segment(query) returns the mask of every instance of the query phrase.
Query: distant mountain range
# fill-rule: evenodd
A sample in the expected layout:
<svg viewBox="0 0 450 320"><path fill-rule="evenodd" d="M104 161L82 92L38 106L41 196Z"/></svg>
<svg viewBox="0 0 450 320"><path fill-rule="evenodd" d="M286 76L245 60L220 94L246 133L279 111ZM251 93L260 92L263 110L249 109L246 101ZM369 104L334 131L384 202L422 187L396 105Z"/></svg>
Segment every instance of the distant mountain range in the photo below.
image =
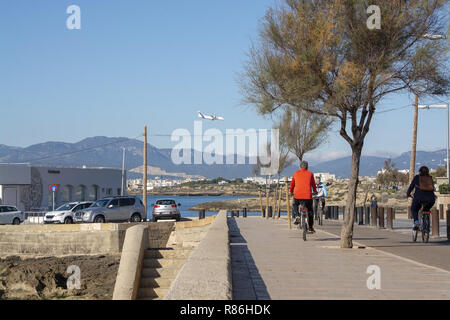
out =
<svg viewBox="0 0 450 320"><path fill-rule="evenodd" d="M143 142L126 138L91 137L76 143L48 142L33 145L26 148L12 147L0 144L0 163L29 163L36 166L74 167L110 167L121 168L122 162L122 147L126 147L126 166L129 178L140 177L142 168L143 150ZM222 177L231 179L232 178L252 176L252 165L247 164L243 165L174 165L171 159L171 149L160 149L148 144L148 154L150 175L181 178L202 176L208 178ZM311 171L316 172L329 172L341 178L349 178L351 166L351 156L337 159L319 163L311 163ZM426 165L432 168L445 165L446 150L439 150L432 152L418 151L416 154L417 166ZM386 159L385 157L363 156L361 159L360 176L374 176L381 170ZM409 169L410 157L410 151L392 159L398 169ZM297 164L287 168L282 174L291 175L297 168ZM196 151L192 151L192 159Z"/></svg>
<svg viewBox="0 0 450 320"><path fill-rule="evenodd" d="M351 157L345 157L337 159L331 161L323 162L312 167L313 172L330 172L341 178L347 178L350 176L351 168ZM435 169L440 166L445 167L446 149L428 152L426 151L416 151L416 173L419 167L425 165L431 169ZM379 171L383 168L386 157L362 156L360 166L360 176L376 176L378 171ZM402 170L409 170L410 166L411 152L404 152L400 156L392 158L392 160L395 164L397 169Z"/></svg>

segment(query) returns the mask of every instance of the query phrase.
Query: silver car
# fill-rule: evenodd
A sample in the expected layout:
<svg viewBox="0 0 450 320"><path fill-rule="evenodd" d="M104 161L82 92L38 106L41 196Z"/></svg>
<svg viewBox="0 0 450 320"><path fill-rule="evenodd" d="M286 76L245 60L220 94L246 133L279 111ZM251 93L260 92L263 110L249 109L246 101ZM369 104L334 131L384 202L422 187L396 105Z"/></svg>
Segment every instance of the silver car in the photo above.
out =
<svg viewBox="0 0 450 320"><path fill-rule="evenodd" d="M140 199L136 197L126 196L120 196L116 197L110 197L99 200L93 203L89 208L77 212L75 216L77 222L92 223L119 222L140 222L146 217L144 205Z"/></svg>
<svg viewBox="0 0 450 320"><path fill-rule="evenodd" d="M62 205L53 211L46 213L44 217L44 224L71 224L76 221L75 216L76 212L80 211L89 207L94 202L90 201L84 202L73 202Z"/></svg>
<svg viewBox="0 0 450 320"><path fill-rule="evenodd" d="M158 219L175 219L176 221L180 221L181 219L181 215L178 207L182 205L180 204L177 205L175 201L171 199L163 199L165 200L160 200L156 201L156 203L152 205L153 209L152 214L152 221L156 223Z"/></svg>
<svg viewBox="0 0 450 320"><path fill-rule="evenodd" d="M24 221L24 216L23 212L18 210L16 207L12 206L4 205L0 205L0 224L9 224L18 225Z"/></svg>

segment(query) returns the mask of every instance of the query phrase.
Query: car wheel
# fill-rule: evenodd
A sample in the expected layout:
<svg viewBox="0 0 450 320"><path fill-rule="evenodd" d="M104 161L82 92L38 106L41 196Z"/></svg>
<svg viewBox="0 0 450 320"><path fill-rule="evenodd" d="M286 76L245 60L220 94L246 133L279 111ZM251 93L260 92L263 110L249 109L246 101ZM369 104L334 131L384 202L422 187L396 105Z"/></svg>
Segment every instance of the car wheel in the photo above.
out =
<svg viewBox="0 0 450 320"><path fill-rule="evenodd" d="M99 215L100 216L96 216L94 219L94 223L105 223L105 218L103 216Z"/></svg>
<svg viewBox="0 0 450 320"><path fill-rule="evenodd" d="M131 222L138 223L136 222L141 222L142 220L140 214L136 214L138 213L134 214L133 214L131 218Z"/></svg>
<svg viewBox="0 0 450 320"><path fill-rule="evenodd" d="M181 217L177 217L176 220L176 221L180 221L181 219Z"/></svg>
<svg viewBox="0 0 450 320"><path fill-rule="evenodd" d="M73 219L70 217L68 217L64 219L64 224L73 224Z"/></svg>
<svg viewBox="0 0 450 320"><path fill-rule="evenodd" d="M12 224L15 225L20 225L20 219L18 218L14 218Z"/></svg>
<svg viewBox="0 0 450 320"><path fill-rule="evenodd" d="M157 220L154 216L152 219L152 222L157 222Z"/></svg>

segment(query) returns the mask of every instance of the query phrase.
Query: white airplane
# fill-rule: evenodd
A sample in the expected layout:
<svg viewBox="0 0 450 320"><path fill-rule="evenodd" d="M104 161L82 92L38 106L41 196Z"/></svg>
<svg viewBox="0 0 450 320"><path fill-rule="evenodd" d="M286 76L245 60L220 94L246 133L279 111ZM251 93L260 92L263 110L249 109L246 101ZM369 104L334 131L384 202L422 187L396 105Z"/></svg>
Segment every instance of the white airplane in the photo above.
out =
<svg viewBox="0 0 450 320"><path fill-rule="evenodd" d="M198 117L206 120L210 120L214 121L219 120L224 121L224 118L219 116L211 115L206 115L202 114L199 110L198 113Z"/></svg>

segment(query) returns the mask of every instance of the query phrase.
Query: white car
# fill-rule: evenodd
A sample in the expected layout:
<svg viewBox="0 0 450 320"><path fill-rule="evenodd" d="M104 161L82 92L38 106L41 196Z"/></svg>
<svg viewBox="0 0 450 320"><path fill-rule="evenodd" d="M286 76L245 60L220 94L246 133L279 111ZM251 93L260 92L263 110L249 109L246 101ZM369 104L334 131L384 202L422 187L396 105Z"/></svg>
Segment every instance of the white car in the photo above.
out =
<svg viewBox="0 0 450 320"><path fill-rule="evenodd" d="M70 224L74 223L75 219L75 213L79 211L87 208L91 206L93 202L89 201L90 202L74 202L65 204L59 207L54 211L49 212L45 214L44 219L44 224Z"/></svg>
<svg viewBox="0 0 450 320"><path fill-rule="evenodd" d="M18 210L16 207L12 206L4 205L0 205L0 224L9 224L18 225L24 221L24 216L23 212Z"/></svg>

